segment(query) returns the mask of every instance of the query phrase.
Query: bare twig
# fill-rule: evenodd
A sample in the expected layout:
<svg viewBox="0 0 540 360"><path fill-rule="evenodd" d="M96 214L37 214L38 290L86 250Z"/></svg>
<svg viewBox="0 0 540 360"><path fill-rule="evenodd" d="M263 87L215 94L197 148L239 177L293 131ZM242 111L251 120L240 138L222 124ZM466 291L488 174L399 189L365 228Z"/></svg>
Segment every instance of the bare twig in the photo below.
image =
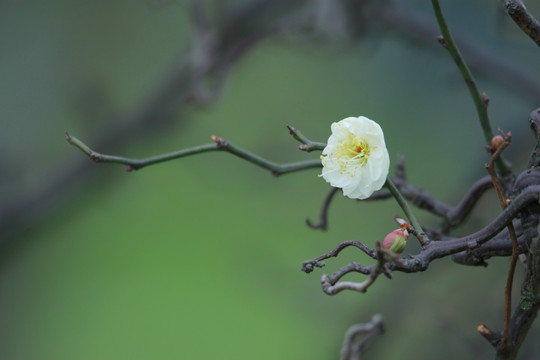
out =
<svg viewBox="0 0 540 360"><path fill-rule="evenodd" d="M376 260L376 254L375 250L368 247L360 241L350 240L341 243L338 246L328 253L319 256L311 260L307 260L303 262L302 267L302 271L309 273L313 271L315 267L323 268L326 264L320 261L327 259L331 257L337 257L342 250L350 246L353 246L361 250L366 254L372 258Z"/></svg>
<svg viewBox="0 0 540 360"><path fill-rule="evenodd" d="M289 125L287 125L287 127L290 133L293 137L293 138L302 143L303 144L299 146L299 149L303 151L310 152L316 150L322 150L326 147L327 143L316 142L312 141L303 135L300 131L293 127Z"/></svg>
<svg viewBox="0 0 540 360"><path fill-rule="evenodd" d="M361 360L361 354L366 345L369 341L377 336L384 334L385 330L383 324L383 320L381 314L374 314L370 322L362 324L355 324L348 329L345 335L341 353L341 360ZM356 337L363 335L361 340Z"/></svg>
<svg viewBox="0 0 540 360"><path fill-rule="evenodd" d="M311 168L318 168L322 166L319 160L312 160L290 163L280 164L269 161L232 144L227 141L212 135L212 139L215 143L201 145L168 153L140 159L136 159L98 153L94 151L81 141L66 132L66 138L69 143L77 147L93 161L103 163L116 163L125 165L128 171L137 170L147 166L205 152L216 151L225 151L250 162L263 168L271 171L273 175L278 176L283 174Z"/></svg>
<svg viewBox="0 0 540 360"><path fill-rule="evenodd" d="M325 232L328 228L328 213L329 207L331 202L338 190L338 188L332 188L328 193L325 199L321 208L319 217L317 222L312 222L308 217L306 220L306 224L310 227L314 229L320 229Z"/></svg>

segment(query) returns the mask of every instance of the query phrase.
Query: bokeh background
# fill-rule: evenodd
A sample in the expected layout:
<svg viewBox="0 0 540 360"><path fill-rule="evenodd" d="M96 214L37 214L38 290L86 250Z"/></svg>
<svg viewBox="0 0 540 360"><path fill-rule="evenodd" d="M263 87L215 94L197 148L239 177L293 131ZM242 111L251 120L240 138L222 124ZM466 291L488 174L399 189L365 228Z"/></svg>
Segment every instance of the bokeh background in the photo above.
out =
<svg viewBox="0 0 540 360"><path fill-rule="evenodd" d="M409 181L454 205L476 179L484 175L487 155L471 98L451 59L434 39L438 33L429 3L422 1L214 1L199 2L163 1L6 1L0 2L0 217L0 359L337 359L345 329L380 312L385 318L386 334L368 347L367 358L470 359L491 357L491 348L475 331L478 322L499 330L502 326L503 296L508 259L492 259L487 268L466 268L445 259L433 263L426 273L394 275L392 281L382 277L364 294L345 292L330 297L321 292L319 278L352 261L367 263L371 261L352 248L310 275L300 271L302 261L326 252L344 240L355 239L372 245L396 226L391 217L401 212L395 201L357 202L338 196L331 208L327 233L306 227L305 218L315 219L329 187L313 169L276 178L260 168L225 153L207 153L126 173L121 165L95 165L63 139L66 130L98 151L132 157L144 157L209 142L210 135L217 135L276 163L316 158L319 154L299 152L285 125L293 125L313 140L326 141L331 123L349 116L365 115L381 123L393 164L398 154L406 154ZM491 97L489 109L494 128L512 131L515 140L507 154L517 171L523 169L533 142L526 123L529 112L540 105L539 49L510 21L498 1L442 1L448 21L483 90ZM478 229L498 212L494 193L488 193L460 234ZM205 35L226 33L245 40L230 51L205 53ZM537 323L524 346L522 359L533 359L540 351ZM434 227L438 220L418 210L424 224ZM531 1L528 8L538 17L540 6ZM412 241L406 252L419 251ZM220 65L205 69L205 61ZM346 278L361 281L361 275Z"/></svg>

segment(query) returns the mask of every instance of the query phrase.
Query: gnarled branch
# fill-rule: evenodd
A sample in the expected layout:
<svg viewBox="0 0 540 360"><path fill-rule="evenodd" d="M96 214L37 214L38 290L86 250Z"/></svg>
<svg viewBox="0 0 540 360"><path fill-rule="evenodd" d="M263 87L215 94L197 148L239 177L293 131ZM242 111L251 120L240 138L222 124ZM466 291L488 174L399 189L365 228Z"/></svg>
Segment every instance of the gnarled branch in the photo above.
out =
<svg viewBox="0 0 540 360"><path fill-rule="evenodd" d="M348 329L345 335L341 353L341 360L360 360L362 352L367 343L372 339L377 336L384 334L385 330L383 324L383 320L381 315L375 314L370 321L370 322L362 324L355 324ZM358 337L363 334L363 338L359 341Z"/></svg>
<svg viewBox="0 0 540 360"><path fill-rule="evenodd" d="M526 188L490 223L480 230L472 234L459 238L448 239L443 241L433 241L426 245L420 253L407 259L394 259L381 265L381 261L369 266L353 263L346 265L331 275L323 275L321 281L324 293L333 295L343 290L353 290L363 292L372 284L379 274L383 273L389 277L392 271L398 271L408 273L425 271L432 261L466 251L472 251L479 248L506 228L519 213L532 204L537 203L540 199L540 185L534 185ZM330 252L314 259L305 261L302 270L309 274L316 267L324 267L322 260L337 256L344 248L355 245L371 257L379 259L377 252L367 247L360 242L351 240L343 243ZM364 282L338 282L342 277L351 272L356 272L369 276Z"/></svg>

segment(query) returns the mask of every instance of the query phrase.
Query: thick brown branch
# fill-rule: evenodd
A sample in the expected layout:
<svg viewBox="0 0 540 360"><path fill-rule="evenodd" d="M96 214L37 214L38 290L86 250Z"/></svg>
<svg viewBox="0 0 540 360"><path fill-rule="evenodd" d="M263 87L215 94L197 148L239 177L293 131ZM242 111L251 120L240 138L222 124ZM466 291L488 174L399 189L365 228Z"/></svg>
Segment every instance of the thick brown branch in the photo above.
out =
<svg viewBox="0 0 540 360"><path fill-rule="evenodd" d="M540 24L528 10L525 6L522 1L518 0L509 0L505 2L505 6L508 14L520 28L523 32L529 36L539 47L540 45Z"/></svg>
<svg viewBox="0 0 540 360"><path fill-rule="evenodd" d="M473 266L487 266L486 260L492 257L504 257L512 255L512 244L509 238L508 231L506 230L500 233L492 239L488 241L481 246L473 250L460 252L452 256L453 261L459 264ZM527 249L526 242L521 230L521 226L515 226L519 246L518 251L519 254L524 253Z"/></svg>

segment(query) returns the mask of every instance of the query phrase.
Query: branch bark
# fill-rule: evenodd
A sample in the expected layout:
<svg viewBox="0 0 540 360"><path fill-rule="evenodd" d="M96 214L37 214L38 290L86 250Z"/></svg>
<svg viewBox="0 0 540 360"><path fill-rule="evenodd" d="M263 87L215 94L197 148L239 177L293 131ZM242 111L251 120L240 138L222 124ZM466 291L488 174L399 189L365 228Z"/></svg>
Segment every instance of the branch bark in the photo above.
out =
<svg viewBox="0 0 540 360"><path fill-rule="evenodd" d="M525 34L526 34L540 47L540 23L535 18L527 9L521 0L509 0L504 2L505 7L508 14Z"/></svg>

